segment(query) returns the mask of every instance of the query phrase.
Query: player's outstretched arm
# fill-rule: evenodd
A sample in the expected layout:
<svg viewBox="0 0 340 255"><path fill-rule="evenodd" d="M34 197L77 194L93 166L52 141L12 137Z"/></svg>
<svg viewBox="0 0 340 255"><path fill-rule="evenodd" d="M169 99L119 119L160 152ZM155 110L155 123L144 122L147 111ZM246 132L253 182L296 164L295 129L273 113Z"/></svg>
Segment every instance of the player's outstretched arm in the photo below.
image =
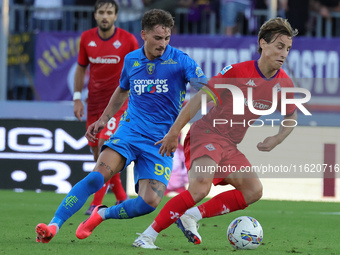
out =
<svg viewBox="0 0 340 255"><path fill-rule="evenodd" d="M167 134L165 135L163 139L155 143L155 145L162 144L158 152L163 156L165 155L170 156L171 153L176 151L178 144L178 137L182 129L199 110L201 107L201 102L202 94L207 94L207 101L211 101L213 99L204 91L209 91L212 95L213 94L208 87L204 87L204 90L203 89L198 92L185 106L180 112L174 123Z"/></svg>
<svg viewBox="0 0 340 255"><path fill-rule="evenodd" d="M293 114L289 116L285 116L284 119L285 126L281 125L278 134L273 136L268 137L262 142L258 143L257 148L261 151L270 151L276 147L279 144L292 132L297 121L297 111L295 110Z"/></svg>

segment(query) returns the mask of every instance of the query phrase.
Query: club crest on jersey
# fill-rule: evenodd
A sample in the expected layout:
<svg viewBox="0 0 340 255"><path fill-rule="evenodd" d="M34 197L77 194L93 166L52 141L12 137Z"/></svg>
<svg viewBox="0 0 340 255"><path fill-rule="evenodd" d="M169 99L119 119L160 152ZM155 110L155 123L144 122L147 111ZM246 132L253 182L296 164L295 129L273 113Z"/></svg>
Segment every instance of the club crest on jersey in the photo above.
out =
<svg viewBox="0 0 340 255"><path fill-rule="evenodd" d="M204 75L203 71L200 67L196 67L196 72L195 70L197 77L200 77Z"/></svg>
<svg viewBox="0 0 340 255"><path fill-rule="evenodd" d="M281 87L279 83L278 83L273 87L277 89L277 92L281 91Z"/></svg>
<svg viewBox="0 0 340 255"><path fill-rule="evenodd" d="M207 151L211 151L215 150L215 148L212 144L209 144L204 146L209 150Z"/></svg>
<svg viewBox="0 0 340 255"><path fill-rule="evenodd" d="M150 74L150 75L154 73L155 68L155 64L151 63L148 63L146 67L148 74Z"/></svg>
<svg viewBox="0 0 340 255"><path fill-rule="evenodd" d="M113 46L117 49L121 46L121 42L118 40L116 40L113 44Z"/></svg>

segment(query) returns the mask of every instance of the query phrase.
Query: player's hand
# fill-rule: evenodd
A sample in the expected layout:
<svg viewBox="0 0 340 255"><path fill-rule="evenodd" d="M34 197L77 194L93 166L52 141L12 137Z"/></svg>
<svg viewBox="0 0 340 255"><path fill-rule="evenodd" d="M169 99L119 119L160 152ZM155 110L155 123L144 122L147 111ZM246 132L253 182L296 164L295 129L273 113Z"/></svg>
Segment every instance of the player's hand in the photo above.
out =
<svg viewBox="0 0 340 255"><path fill-rule="evenodd" d="M95 137L105 126L107 124L99 120L97 120L97 121L91 124L88 128L86 132L85 136L90 142L94 142L99 139Z"/></svg>
<svg viewBox="0 0 340 255"><path fill-rule="evenodd" d="M170 157L171 153L175 152L178 146L178 137L177 135L173 135L169 133L168 133L159 141L155 143L155 145L162 144L159 150L159 155L160 153L163 157L165 155Z"/></svg>
<svg viewBox="0 0 340 255"><path fill-rule="evenodd" d="M280 140L275 136L270 136L272 137L267 137L263 142L259 142L257 145L258 150L261 151L266 151L268 152L275 148L280 142Z"/></svg>
<svg viewBox="0 0 340 255"><path fill-rule="evenodd" d="M81 100L75 100L74 103L74 115L79 121L83 121L81 119L84 115L84 108L83 104Z"/></svg>

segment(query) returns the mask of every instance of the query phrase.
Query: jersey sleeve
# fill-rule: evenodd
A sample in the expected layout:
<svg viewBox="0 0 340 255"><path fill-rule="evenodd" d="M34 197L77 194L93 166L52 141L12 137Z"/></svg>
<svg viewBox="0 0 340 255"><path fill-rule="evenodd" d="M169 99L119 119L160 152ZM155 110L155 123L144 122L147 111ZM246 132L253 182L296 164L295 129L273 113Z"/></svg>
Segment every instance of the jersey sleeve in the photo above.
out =
<svg viewBox="0 0 340 255"><path fill-rule="evenodd" d="M293 114L296 109L296 105L294 104L287 104L285 105L286 109L286 116L289 116ZM294 85L291 79L289 78L284 78L285 87L292 88L294 87ZM287 100L288 99L294 99L294 93L292 92L290 93L286 93ZM282 112L281 105L282 97L279 103L278 101L278 104L277 109L281 112Z"/></svg>
<svg viewBox="0 0 340 255"><path fill-rule="evenodd" d="M187 83L189 82L191 86L198 90L199 89L207 84L207 79L203 71L199 65L191 58L186 54L183 54L181 61L182 66L184 73L185 80Z"/></svg>
<svg viewBox="0 0 340 255"><path fill-rule="evenodd" d="M126 90L130 90L129 74L127 66L129 66L128 62L129 63L130 62L126 55L124 62L123 68L121 73L120 82L119 86L123 89Z"/></svg>
<svg viewBox="0 0 340 255"><path fill-rule="evenodd" d="M85 39L84 32L81 37L79 49L78 60L78 64L82 66L87 66L89 63L88 57L85 47Z"/></svg>
<svg viewBox="0 0 340 255"><path fill-rule="evenodd" d="M220 72L209 80L208 85L209 89L213 91L215 94L220 95L221 95L227 91L230 91L224 88L217 88L216 89L215 84L228 84L232 83L233 78L235 75L236 70L231 68L233 67L231 65L227 65L229 66L224 67Z"/></svg>

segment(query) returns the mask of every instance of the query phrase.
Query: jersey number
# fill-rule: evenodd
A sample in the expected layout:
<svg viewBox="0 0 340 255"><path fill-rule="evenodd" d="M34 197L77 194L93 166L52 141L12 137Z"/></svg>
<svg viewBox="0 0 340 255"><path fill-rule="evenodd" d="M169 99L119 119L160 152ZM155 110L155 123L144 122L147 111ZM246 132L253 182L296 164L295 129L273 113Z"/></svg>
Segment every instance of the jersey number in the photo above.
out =
<svg viewBox="0 0 340 255"><path fill-rule="evenodd" d="M164 175L165 179L169 181L171 173L171 169L169 167L165 167L165 168L160 164L155 164L155 172L153 172L157 175Z"/></svg>

